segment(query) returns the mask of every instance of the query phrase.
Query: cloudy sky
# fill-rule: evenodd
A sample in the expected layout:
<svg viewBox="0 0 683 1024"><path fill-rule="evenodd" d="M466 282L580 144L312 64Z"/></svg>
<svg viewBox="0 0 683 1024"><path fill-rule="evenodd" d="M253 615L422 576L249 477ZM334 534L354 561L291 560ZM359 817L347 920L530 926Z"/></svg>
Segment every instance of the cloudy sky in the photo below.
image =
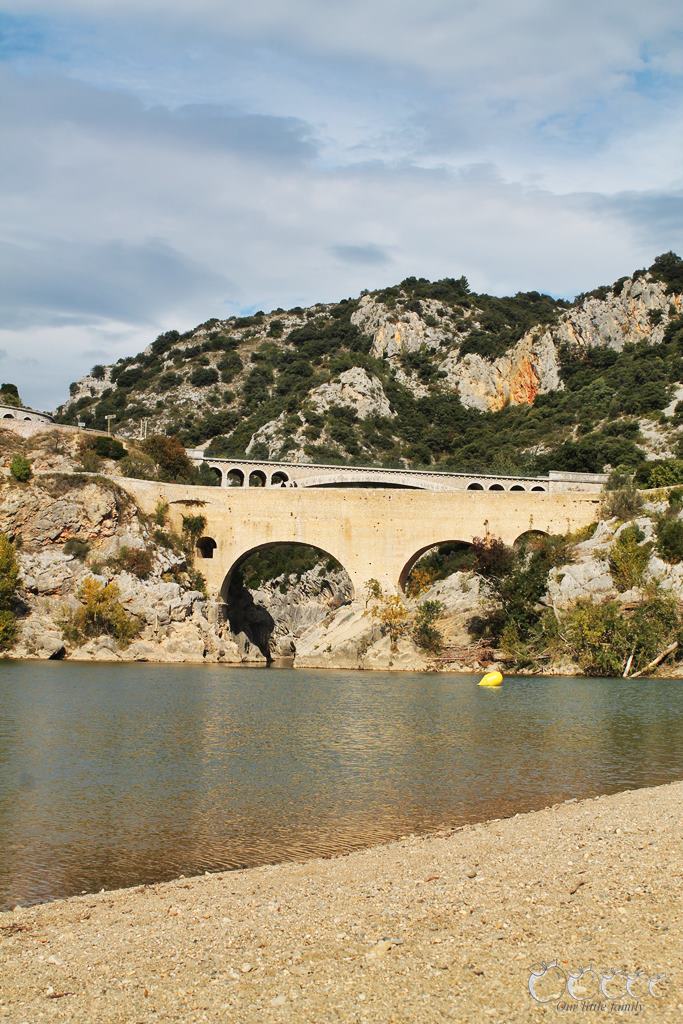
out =
<svg viewBox="0 0 683 1024"><path fill-rule="evenodd" d="M69 383L92 365L136 352L166 328L185 329L212 316L341 298L413 275L434 278L466 274L474 288L500 294L533 288L565 296L615 279L671 248L683 252L683 27L677 0L420 0L286 0L0 0L0 380L16 381L28 403L50 409L64 397Z"/></svg>

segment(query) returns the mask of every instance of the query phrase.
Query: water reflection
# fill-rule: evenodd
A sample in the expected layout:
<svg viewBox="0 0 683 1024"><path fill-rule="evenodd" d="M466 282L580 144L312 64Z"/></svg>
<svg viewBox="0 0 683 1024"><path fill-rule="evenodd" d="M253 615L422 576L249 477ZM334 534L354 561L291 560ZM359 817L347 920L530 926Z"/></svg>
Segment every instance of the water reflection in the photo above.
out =
<svg viewBox="0 0 683 1024"><path fill-rule="evenodd" d="M264 671L215 668L0 663L0 906L206 871L340 852L413 831L515 813L564 799L683 778L683 686L676 681L510 680L501 691L482 691L467 679L446 676Z"/></svg>

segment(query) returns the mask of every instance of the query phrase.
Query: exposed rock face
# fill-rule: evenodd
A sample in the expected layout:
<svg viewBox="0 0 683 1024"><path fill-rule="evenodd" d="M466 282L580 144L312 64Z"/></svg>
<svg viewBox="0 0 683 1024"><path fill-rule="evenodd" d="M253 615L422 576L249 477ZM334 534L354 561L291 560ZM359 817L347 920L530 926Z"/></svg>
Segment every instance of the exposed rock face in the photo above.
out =
<svg viewBox="0 0 683 1024"><path fill-rule="evenodd" d="M342 406L354 410L361 421L371 415L386 417L394 417L393 412L379 380L360 367L354 367L342 373L336 381L321 385L310 393L310 401L318 412L333 406Z"/></svg>
<svg viewBox="0 0 683 1024"><path fill-rule="evenodd" d="M394 650L375 619L371 616L364 602L358 601L341 608L307 630L296 645L295 666L300 667L374 669L397 669L415 671L423 671L434 664L434 657L423 650L409 636L399 639ZM422 601L431 600L439 601L443 607L443 614L438 623L446 647L468 645L472 641L466 625L472 617L482 612L487 600L478 577L470 573L459 572L436 583L416 599L404 599L408 608L413 608Z"/></svg>
<svg viewBox="0 0 683 1024"><path fill-rule="evenodd" d="M247 455L253 455L255 450L265 448L269 459L276 459L288 461L304 462L312 461L304 455L303 450L305 442L303 418L299 417L300 428L290 432L285 430L286 413L282 412L279 416L268 422L255 431L250 440L246 450Z"/></svg>
<svg viewBox="0 0 683 1024"><path fill-rule="evenodd" d="M611 291L605 299L587 298L581 305L562 314L557 324L545 330L533 328L508 352L493 362L475 354L468 354L460 358L457 351L450 353L440 365L451 385L456 388L464 405L482 410L497 411L509 404L532 404L538 395L561 389L559 351L562 346L578 349L606 347L621 351L625 345L648 339L652 345L660 343L670 318L670 307L680 310L681 296L670 296L661 282L645 277L634 280L627 280L618 294ZM659 322L653 327L652 313L660 317Z"/></svg>
<svg viewBox="0 0 683 1024"><path fill-rule="evenodd" d="M639 429L641 437L640 446L647 460L667 459L675 457L679 438L678 431L667 424L660 424L650 419L640 418L639 423Z"/></svg>
<svg viewBox="0 0 683 1024"><path fill-rule="evenodd" d="M308 400L315 412L320 413L335 406L353 409L358 419L363 420L372 415L393 419L395 415L384 392L381 381L360 367L354 367L341 373L338 378L311 390ZM260 427L252 436L246 450L249 456L262 447L267 448L268 457L301 462L312 461L302 452L306 443L304 414L298 414L299 428L287 430L285 426L287 416L283 411L279 416ZM329 440L323 432L321 440Z"/></svg>
<svg viewBox="0 0 683 1024"><path fill-rule="evenodd" d="M434 350L439 348L453 337L452 327L447 327L445 322L439 322L437 326L430 326L422 319L426 314L437 321L442 304L433 300L425 300L421 301L422 315L410 310L403 310L399 313L395 313L371 296L367 295L361 298L357 310L352 314L351 321L365 334L373 336L372 354L379 358L383 356L392 357L405 353L418 351L424 347Z"/></svg>
<svg viewBox="0 0 683 1024"><path fill-rule="evenodd" d="M485 411L497 411L508 405L533 404L537 396L563 388L560 378L558 353L550 331L539 334L537 329L525 335L515 347L495 361L489 361L476 354L467 354L461 360L456 352L452 353L438 367L446 373L449 383L458 390L461 401L465 406Z"/></svg>
<svg viewBox="0 0 683 1024"><path fill-rule="evenodd" d="M663 283L646 275L635 279L627 279L618 294L611 290L605 299L592 297L586 298L581 305L567 312L553 331L555 343L560 345L564 343L581 348L606 347L621 351L625 345L648 339L652 345L661 343L670 315L670 305L680 312L681 306L681 296L668 294ZM650 313L661 314L659 322L654 324Z"/></svg>

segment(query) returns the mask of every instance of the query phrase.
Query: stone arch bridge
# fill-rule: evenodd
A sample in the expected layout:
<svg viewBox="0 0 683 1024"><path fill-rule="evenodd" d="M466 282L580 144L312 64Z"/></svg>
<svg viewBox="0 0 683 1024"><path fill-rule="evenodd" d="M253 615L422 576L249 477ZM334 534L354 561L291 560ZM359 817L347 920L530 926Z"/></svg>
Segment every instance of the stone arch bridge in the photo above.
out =
<svg viewBox="0 0 683 1024"><path fill-rule="evenodd" d="M529 530L563 534L591 524L598 518L600 494L589 491L542 493L502 491L442 491L347 488L333 489L246 488L224 489L122 479L117 481L134 497L144 512L152 513L160 500L168 502L172 524L181 529L183 516L203 515L207 523L197 551L197 566L205 577L211 598L218 600L226 593L229 576L244 557L264 546L280 543L301 543L314 546L337 559L350 576L355 596L360 597L367 579L376 578L388 592L398 590L417 558L432 546L445 542L464 541L491 534L510 544Z"/></svg>

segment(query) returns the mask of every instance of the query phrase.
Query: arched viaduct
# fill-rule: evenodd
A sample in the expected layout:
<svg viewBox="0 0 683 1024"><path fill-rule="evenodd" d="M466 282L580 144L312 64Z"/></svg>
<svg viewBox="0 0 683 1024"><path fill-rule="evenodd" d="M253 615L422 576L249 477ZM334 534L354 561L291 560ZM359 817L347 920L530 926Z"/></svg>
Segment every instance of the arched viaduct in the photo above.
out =
<svg viewBox="0 0 683 1024"><path fill-rule="evenodd" d="M172 524L181 529L183 516L200 515L206 518L204 558L199 550L196 564L206 579L210 596L218 600L232 570L245 555L265 545L280 543L302 543L314 546L333 556L348 571L356 596L360 597L367 579L376 578L386 590L395 591L419 555L436 544L452 541L467 541L490 534L510 544L529 530L566 534L597 520L600 494L588 492L558 493L405 490L352 488L328 489L304 488L224 489L122 479L118 481L134 497L144 512L152 513L160 500L168 502Z"/></svg>
<svg viewBox="0 0 683 1024"><path fill-rule="evenodd" d="M4 421L12 421L10 422L3 422L3 426L8 427L12 427L15 422L30 422L48 425L53 423L53 418L48 414L37 411L27 407L19 406L12 406L0 404L0 419Z"/></svg>
<svg viewBox="0 0 683 1024"><path fill-rule="evenodd" d="M433 470L419 470L343 464L339 465L265 460L216 458L206 457L201 450L187 449L187 455L198 466L205 464L214 475L218 485L232 489L253 488L301 488L350 487L369 488L376 487L442 491L503 491L549 493L578 490L596 492L601 490L607 478L604 474L573 473L552 471L546 476L529 477L468 473Z"/></svg>

